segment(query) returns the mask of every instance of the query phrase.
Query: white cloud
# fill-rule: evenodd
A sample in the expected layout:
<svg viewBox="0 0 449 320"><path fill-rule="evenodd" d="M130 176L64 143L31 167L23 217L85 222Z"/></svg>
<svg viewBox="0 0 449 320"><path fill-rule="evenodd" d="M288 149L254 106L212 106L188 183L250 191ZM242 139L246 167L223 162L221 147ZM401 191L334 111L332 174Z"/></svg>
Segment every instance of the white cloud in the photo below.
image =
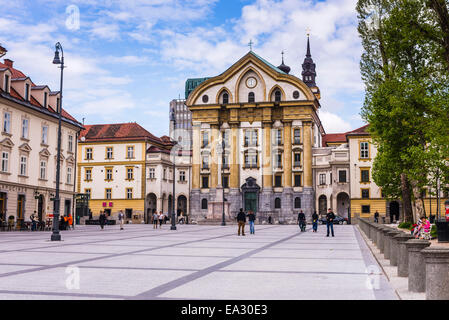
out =
<svg viewBox="0 0 449 320"><path fill-rule="evenodd" d="M353 130L351 127L350 123L344 120L339 116L333 113L332 113L325 111L321 111L320 114L320 118L323 125L325 129L326 133L342 133L347 132Z"/></svg>

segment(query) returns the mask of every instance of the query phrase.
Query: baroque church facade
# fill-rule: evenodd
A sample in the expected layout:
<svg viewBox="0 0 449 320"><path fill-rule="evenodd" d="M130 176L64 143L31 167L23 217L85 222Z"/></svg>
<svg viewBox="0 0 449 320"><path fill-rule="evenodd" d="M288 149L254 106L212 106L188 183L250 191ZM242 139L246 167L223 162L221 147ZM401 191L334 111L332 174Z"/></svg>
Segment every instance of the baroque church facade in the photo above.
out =
<svg viewBox="0 0 449 320"><path fill-rule="evenodd" d="M191 218L198 221L205 219L220 220L224 208L228 219L233 219L240 209L256 211L260 219L270 216L276 221L291 221L301 209L310 218L315 208L314 180L312 168L312 148L320 147L322 137L325 133L319 117L320 101L320 91L315 81L316 77L315 65L310 52L310 43L308 38L306 57L302 66L303 71L300 78L290 74L290 67L286 66L283 58L280 66L276 67L256 54L252 50L221 74L212 78L193 79L187 80L186 86L189 90L186 104L192 115L192 186L190 198Z"/></svg>

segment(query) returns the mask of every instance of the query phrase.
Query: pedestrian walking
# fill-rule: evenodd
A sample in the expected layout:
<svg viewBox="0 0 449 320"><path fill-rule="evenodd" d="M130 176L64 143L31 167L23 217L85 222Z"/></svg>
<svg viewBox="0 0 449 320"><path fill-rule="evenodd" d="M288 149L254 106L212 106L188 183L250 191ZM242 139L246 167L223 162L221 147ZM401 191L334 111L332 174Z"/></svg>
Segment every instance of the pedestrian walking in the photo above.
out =
<svg viewBox="0 0 449 320"><path fill-rule="evenodd" d="M253 211L249 211L248 218L250 229L250 234L255 234L255 226L254 228L255 224L256 216Z"/></svg>
<svg viewBox="0 0 449 320"><path fill-rule="evenodd" d="M123 226L124 224L124 215L122 211L120 209L119 215L118 213L118 218L120 225L120 230L124 230Z"/></svg>
<svg viewBox="0 0 449 320"><path fill-rule="evenodd" d="M245 213L241 207L240 211L237 216L238 228L238 237L242 231L242 236L245 236L244 230L246 221L246 217Z"/></svg>
<svg viewBox="0 0 449 320"><path fill-rule="evenodd" d="M374 215L374 219L375 223L378 223L379 221L379 214L377 210Z"/></svg>
<svg viewBox="0 0 449 320"><path fill-rule="evenodd" d="M36 231L37 227L37 223L38 219L36 213L36 211L34 211L32 215L30 217L32 225L31 227L31 231Z"/></svg>
<svg viewBox="0 0 449 320"><path fill-rule="evenodd" d="M313 228L313 232L317 232L318 225L318 221L319 217L316 211L315 210L312 216Z"/></svg>
<svg viewBox="0 0 449 320"><path fill-rule="evenodd" d="M105 229L104 228L105 223L106 225L106 219L107 221L106 214L102 211L100 211L99 221L100 223L101 230Z"/></svg>
<svg viewBox="0 0 449 320"><path fill-rule="evenodd" d="M328 212L326 216L327 226L327 237L329 237L330 229L333 237L334 237L334 230L333 225L335 217L335 215L330 208L329 210L328 208Z"/></svg>
<svg viewBox="0 0 449 320"><path fill-rule="evenodd" d="M164 221L165 216L161 210L158 217L159 221L160 230L162 227L162 225Z"/></svg>
<svg viewBox="0 0 449 320"><path fill-rule="evenodd" d="M268 223L271 224L272 224L272 219L271 214L268 218Z"/></svg>
<svg viewBox="0 0 449 320"><path fill-rule="evenodd" d="M159 216L156 211L157 210L153 210L153 217L152 215L153 223L153 229L157 229L158 221L159 217L158 219Z"/></svg>
<svg viewBox="0 0 449 320"><path fill-rule="evenodd" d="M303 233L306 229L306 219L305 215L302 210L301 210L299 214L298 215L298 223L301 230Z"/></svg>

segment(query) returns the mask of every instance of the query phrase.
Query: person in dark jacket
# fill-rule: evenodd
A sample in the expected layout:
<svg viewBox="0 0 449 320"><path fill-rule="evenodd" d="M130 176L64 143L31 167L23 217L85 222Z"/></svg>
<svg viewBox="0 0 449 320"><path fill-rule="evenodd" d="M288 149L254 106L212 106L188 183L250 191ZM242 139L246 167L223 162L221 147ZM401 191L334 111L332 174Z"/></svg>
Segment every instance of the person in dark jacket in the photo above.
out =
<svg viewBox="0 0 449 320"><path fill-rule="evenodd" d="M253 211L250 211L248 215L248 219L250 228L250 234L255 234L255 230L254 226L255 224L256 216Z"/></svg>
<svg viewBox="0 0 449 320"><path fill-rule="evenodd" d="M245 236L244 230L246 221L246 217L245 213L241 207L240 211L237 216L238 228L238 236L240 236L240 232L242 231L242 236Z"/></svg>
<svg viewBox="0 0 449 320"><path fill-rule="evenodd" d="M335 214L333 213L331 209L328 209L328 212L326 216L327 226L327 237L329 237L329 233L330 229L332 233L332 237L334 237L334 233L333 224L335 218Z"/></svg>
<svg viewBox="0 0 449 320"><path fill-rule="evenodd" d="M305 231L306 219L305 215L302 210L301 210L299 214L298 215L298 222L299 226L302 231Z"/></svg>
<svg viewBox="0 0 449 320"><path fill-rule="evenodd" d="M313 232L317 232L318 225L318 221L319 217L316 211L315 210L312 216L313 228Z"/></svg>
<svg viewBox="0 0 449 320"><path fill-rule="evenodd" d="M375 223L378 223L379 221L379 214L377 210L374 215L374 219Z"/></svg>
<svg viewBox="0 0 449 320"><path fill-rule="evenodd" d="M100 213L99 220L102 231L104 228L105 223L106 225L106 215L102 210Z"/></svg>

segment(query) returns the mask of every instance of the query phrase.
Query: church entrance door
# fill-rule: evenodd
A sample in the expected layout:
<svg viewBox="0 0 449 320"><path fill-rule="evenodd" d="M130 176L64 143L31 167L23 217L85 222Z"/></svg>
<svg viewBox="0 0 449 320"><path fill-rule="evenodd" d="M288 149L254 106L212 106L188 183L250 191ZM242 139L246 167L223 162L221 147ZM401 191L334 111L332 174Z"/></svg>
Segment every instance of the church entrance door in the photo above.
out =
<svg viewBox="0 0 449 320"><path fill-rule="evenodd" d="M250 211L257 212L257 193L255 192L246 192L245 195L245 202L244 200L245 206L245 211L248 212Z"/></svg>

